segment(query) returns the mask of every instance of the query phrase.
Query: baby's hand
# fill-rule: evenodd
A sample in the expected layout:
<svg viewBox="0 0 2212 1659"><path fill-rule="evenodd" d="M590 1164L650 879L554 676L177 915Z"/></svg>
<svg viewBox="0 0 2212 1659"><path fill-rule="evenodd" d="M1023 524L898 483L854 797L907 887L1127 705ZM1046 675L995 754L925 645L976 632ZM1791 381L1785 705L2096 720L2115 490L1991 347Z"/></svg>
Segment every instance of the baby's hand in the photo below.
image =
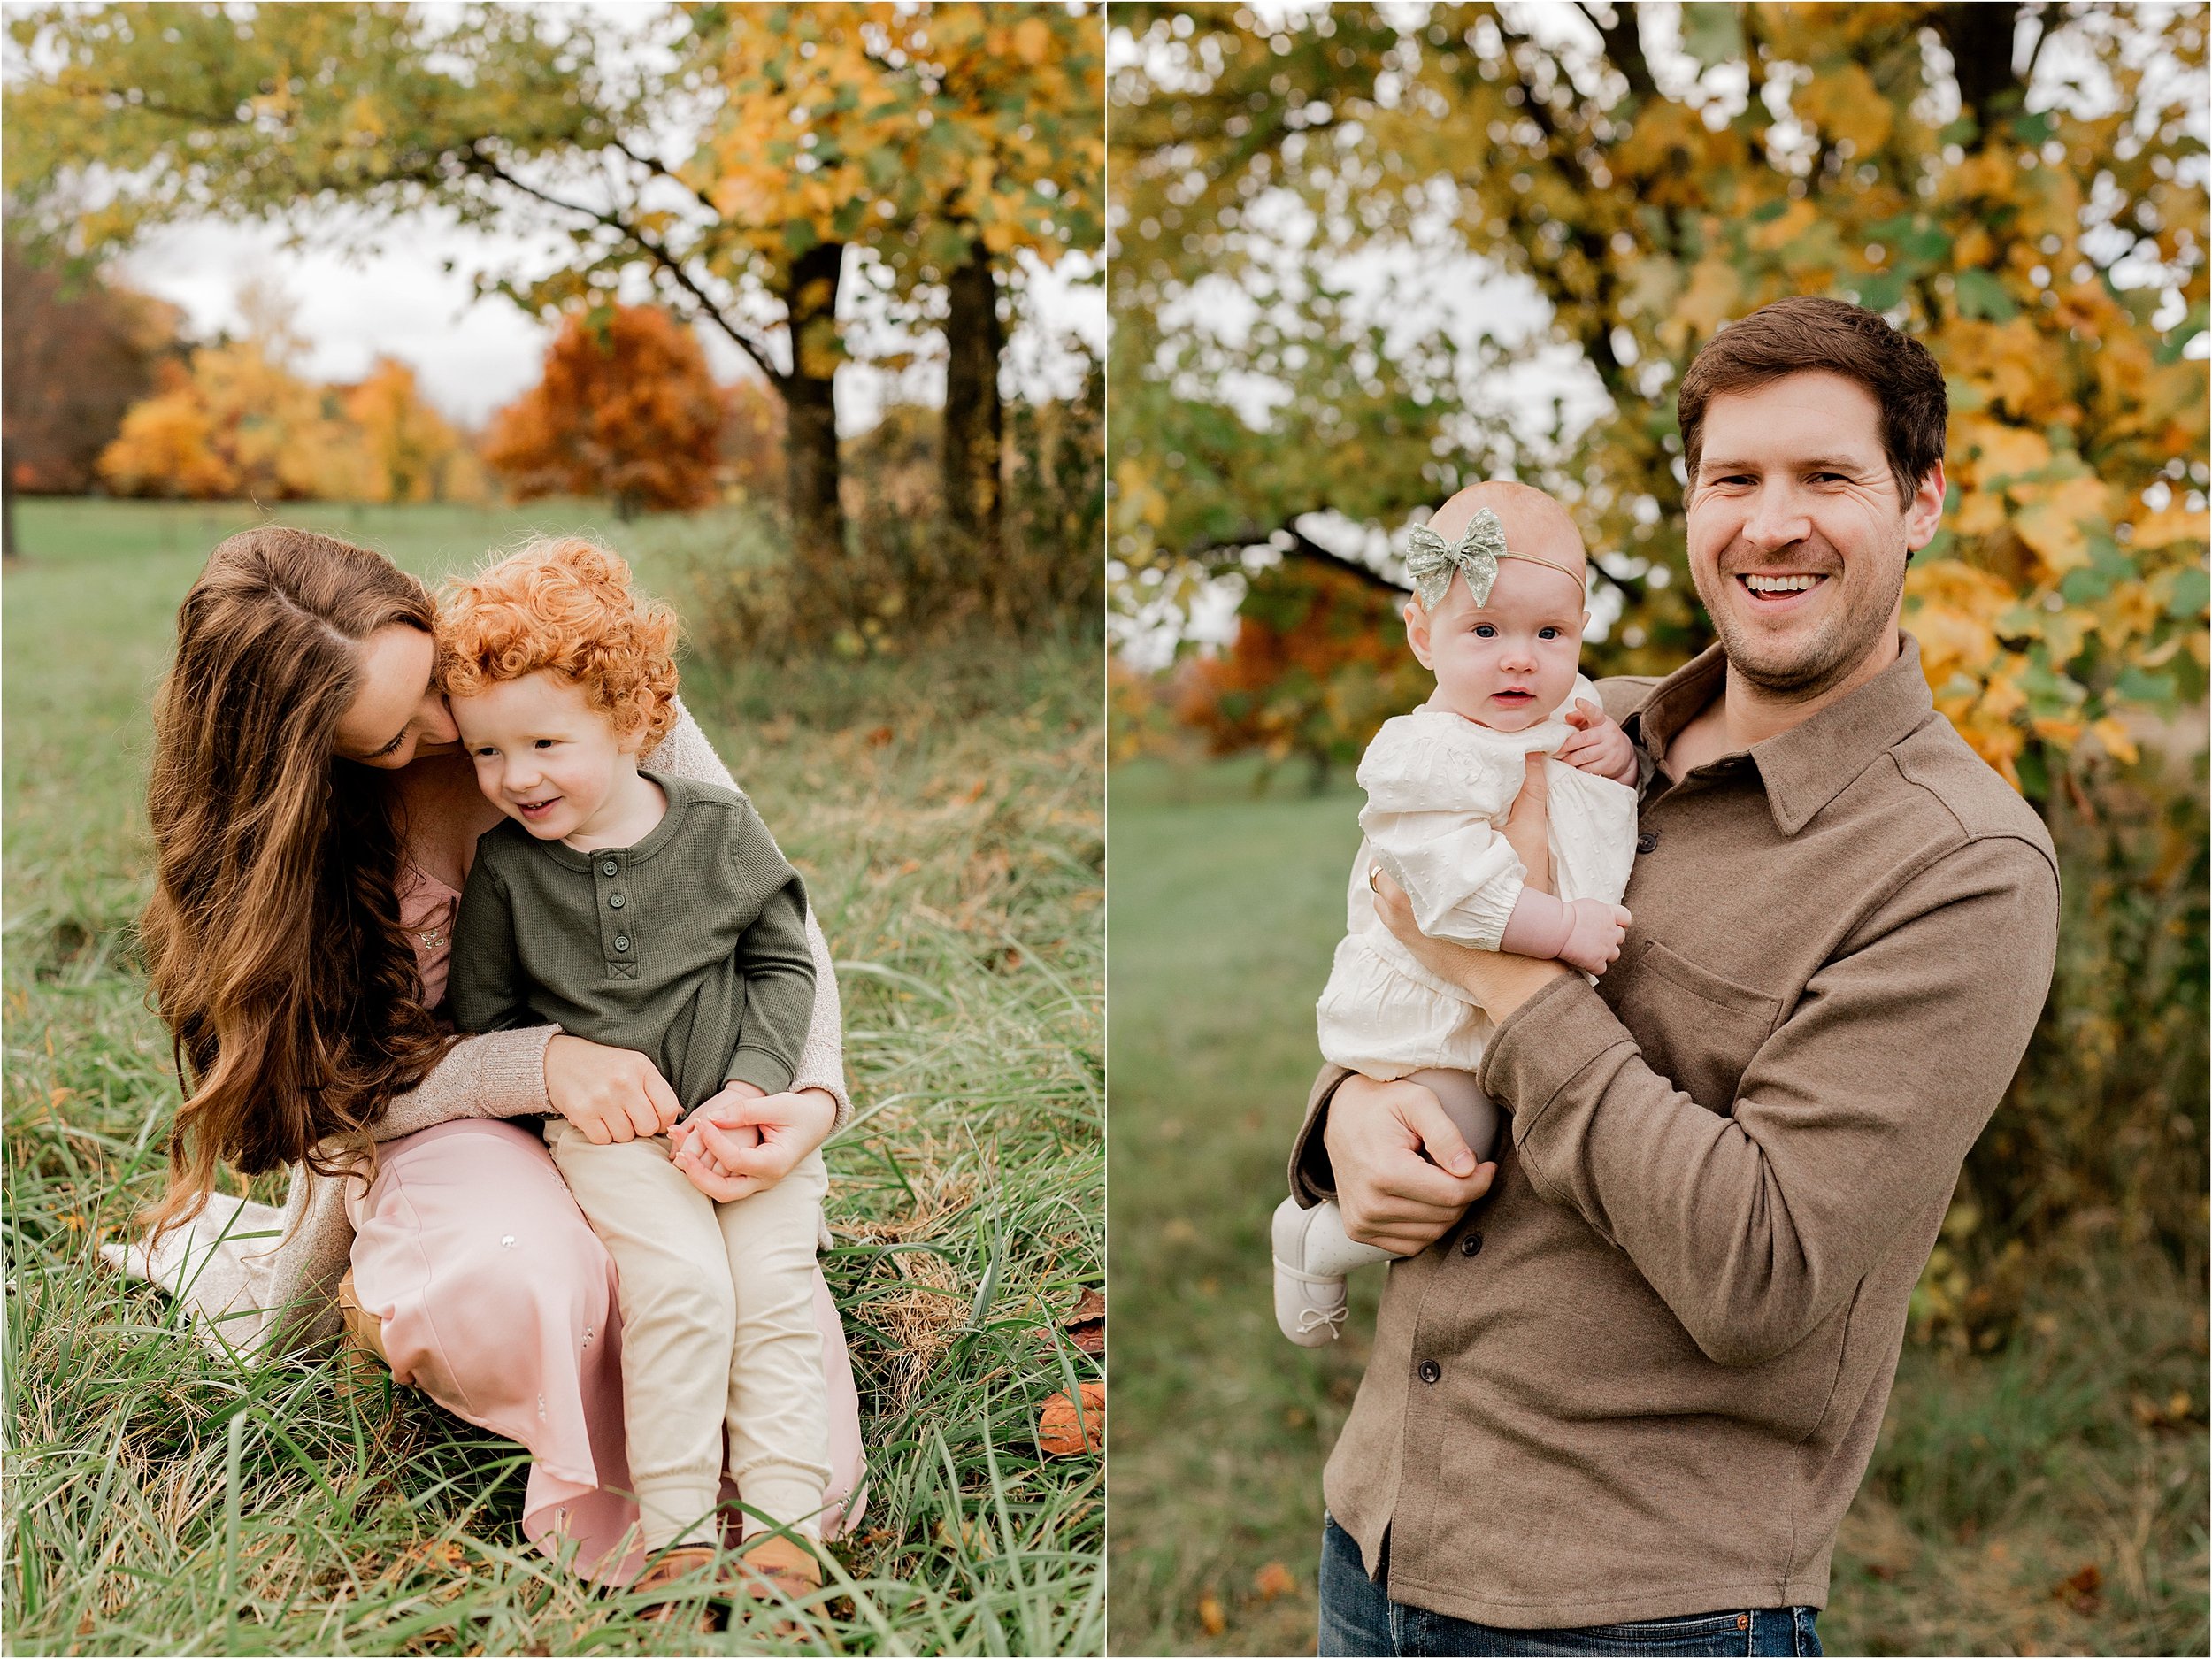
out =
<svg viewBox="0 0 2212 1659"><path fill-rule="evenodd" d="M1633 787L1639 780L1640 768L1634 749L1623 729L1587 699L1579 700L1563 717L1575 731L1558 750L1556 758L1576 768Z"/></svg>
<svg viewBox="0 0 2212 1659"><path fill-rule="evenodd" d="M1626 929L1632 919L1627 909L1586 897L1569 902L1569 934L1567 942L1557 953L1557 960L1593 974L1601 975L1618 956Z"/></svg>

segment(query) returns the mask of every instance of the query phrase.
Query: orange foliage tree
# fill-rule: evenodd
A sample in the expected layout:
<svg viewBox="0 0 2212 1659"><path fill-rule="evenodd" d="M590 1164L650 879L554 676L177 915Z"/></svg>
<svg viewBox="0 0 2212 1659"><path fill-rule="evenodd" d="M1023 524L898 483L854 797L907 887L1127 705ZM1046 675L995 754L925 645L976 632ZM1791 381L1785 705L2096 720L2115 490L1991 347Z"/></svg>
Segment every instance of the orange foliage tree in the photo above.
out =
<svg viewBox="0 0 2212 1659"><path fill-rule="evenodd" d="M558 495L611 496L625 519L642 510L689 510L712 500L724 405L694 334L656 307L617 307L569 318L549 351L541 384L495 416L484 458L520 499Z"/></svg>
<svg viewBox="0 0 2212 1659"><path fill-rule="evenodd" d="M1176 680L1177 718L1204 734L1217 753L1258 749L1273 764L1302 758L1317 788L1334 767L1356 764L1363 736L1426 695L1429 679L1405 647L1400 609L1405 596L1332 555L1309 549L1250 576L1233 644L1226 651L1188 660Z"/></svg>

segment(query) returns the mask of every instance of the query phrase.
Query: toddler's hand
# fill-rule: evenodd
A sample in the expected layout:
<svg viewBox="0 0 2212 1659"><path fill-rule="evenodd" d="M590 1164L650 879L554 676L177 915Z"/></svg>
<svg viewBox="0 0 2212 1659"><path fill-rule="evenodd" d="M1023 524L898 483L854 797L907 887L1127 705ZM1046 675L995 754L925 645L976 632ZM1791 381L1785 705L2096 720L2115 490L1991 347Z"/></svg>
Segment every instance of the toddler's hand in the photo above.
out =
<svg viewBox="0 0 2212 1659"><path fill-rule="evenodd" d="M685 1167L680 1156L690 1151L710 1174L719 1169L699 1140L698 1130L716 1108L764 1097L764 1092L756 1085L733 1079L719 1091L668 1130L672 1159ZM747 1125L724 1131L748 1148L758 1145L758 1132Z"/></svg>
<svg viewBox="0 0 2212 1659"><path fill-rule="evenodd" d="M1625 932L1632 918L1625 908L1584 897L1569 902L1569 934L1567 942L1557 953L1557 960L1593 974L1601 975L1618 956Z"/></svg>
<svg viewBox="0 0 2212 1659"><path fill-rule="evenodd" d="M1559 749L1555 758L1578 769L1634 787L1640 778L1640 765L1632 745L1621 727L1588 700L1579 700L1562 717L1576 730Z"/></svg>

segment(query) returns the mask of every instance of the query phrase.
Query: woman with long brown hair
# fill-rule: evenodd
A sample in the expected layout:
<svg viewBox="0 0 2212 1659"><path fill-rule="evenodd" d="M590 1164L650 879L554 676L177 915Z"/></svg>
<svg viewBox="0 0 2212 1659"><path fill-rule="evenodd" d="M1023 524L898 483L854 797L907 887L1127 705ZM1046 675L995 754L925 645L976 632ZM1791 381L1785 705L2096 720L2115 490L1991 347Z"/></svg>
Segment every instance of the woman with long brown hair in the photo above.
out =
<svg viewBox="0 0 2212 1659"><path fill-rule="evenodd" d="M646 1058L541 1027L457 1039L440 1018L451 918L479 835L499 818L480 792L434 679L433 603L424 586L376 553L303 530L264 526L221 542L179 612L177 657L157 702L149 803L158 879L142 926L156 1006L173 1030L183 1099L170 1141L171 1178L146 1241L110 1256L184 1299L208 1340L254 1358L311 1348L346 1331L459 1417L526 1443L534 1454L524 1528L549 1548L567 1538L594 1576L626 1580L641 1557L611 1548L634 1519L622 1452L618 1333L611 1264L534 1133L504 1120L544 1116L611 1118L647 1136L674 1120L675 1095ZM818 991L812 1024L791 1091L753 1102L708 1137L728 1198L777 1181L846 1118L835 979L818 926L808 918ZM857 1407L841 1325L817 1275L836 1463L829 1526L857 1516ZM657 768L727 786L728 775L687 712L654 753ZM215 1191L223 1166L250 1176L288 1168L290 1187L281 1211Z"/></svg>

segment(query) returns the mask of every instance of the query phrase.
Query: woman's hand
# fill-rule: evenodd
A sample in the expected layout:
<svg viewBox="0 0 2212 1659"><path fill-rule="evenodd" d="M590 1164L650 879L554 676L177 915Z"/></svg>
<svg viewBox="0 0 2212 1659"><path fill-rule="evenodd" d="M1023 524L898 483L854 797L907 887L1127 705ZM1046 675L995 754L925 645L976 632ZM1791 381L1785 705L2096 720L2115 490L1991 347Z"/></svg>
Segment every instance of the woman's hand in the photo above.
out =
<svg viewBox="0 0 2212 1659"><path fill-rule="evenodd" d="M594 1144L605 1145L661 1133L682 1115L680 1100L652 1063L641 1054L559 1033L548 1044L543 1063L547 1092L556 1113L581 1130Z"/></svg>
<svg viewBox="0 0 2212 1659"><path fill-rule="evenodd" d="M836 1101L826 1090L811 1089L761 1097L749 1085L733 1085L698 1108L685 1123L671 1158L701 1191L718 1202L732 1202L773 1187L826 1139L836 1120Z"/></svg>
<svg viewBox="0 0 2212 1659"><path fill-rule="evenodd" d="M1414 1081L1379 1082L1356 1074L1345 1079L1330 1099L1323 1133L1348 1237L1403 1256L1417 1255L1454 1226L1467 1207L1487 1192L1497 1169L1495 1162L1478 1164L1432 1093Z"/></svg>

